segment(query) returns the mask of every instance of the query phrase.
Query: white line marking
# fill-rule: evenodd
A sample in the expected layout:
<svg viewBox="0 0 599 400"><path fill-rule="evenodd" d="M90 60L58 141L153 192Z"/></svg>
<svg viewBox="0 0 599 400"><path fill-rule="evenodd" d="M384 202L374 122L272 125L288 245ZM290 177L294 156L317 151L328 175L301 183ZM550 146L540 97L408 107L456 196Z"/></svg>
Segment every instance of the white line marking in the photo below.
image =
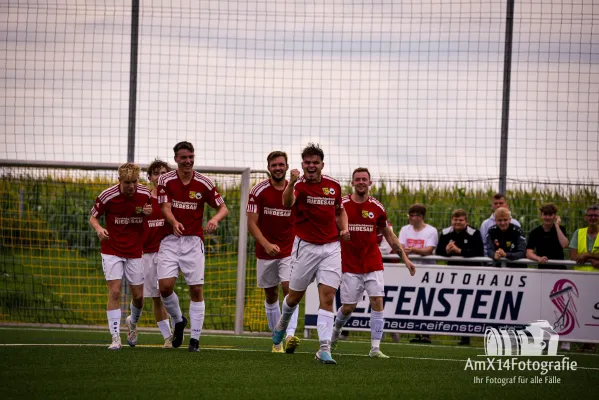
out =
<svg viewBox="0 0 599 400"><path fill-rule="evenodd" d="M0 344L0 347L107 347L107 344L55 344L44 344L36 343L32 344L14 343L9 344ZM388 356L392 359L405 359L421 361L421 360L432 361L445 361L465 363L467 360L444 358L420 357L396 356ZM268 350L256 349L250 349L228 348L204 346L200 350L219 351L249 352L270 353ZM366 354L342 353L335 353L335 357L342 357L346 356L353 357L370 357ZM162 349L162 345L138 345L135 347L144 348ZM599 371L599 368L589 367L583 367L577 366L577 369L591 370L595 370ZM314 354L314 352L304 352L300 351L295 354ZM123 350L128 347L123 346Z"/></svg>

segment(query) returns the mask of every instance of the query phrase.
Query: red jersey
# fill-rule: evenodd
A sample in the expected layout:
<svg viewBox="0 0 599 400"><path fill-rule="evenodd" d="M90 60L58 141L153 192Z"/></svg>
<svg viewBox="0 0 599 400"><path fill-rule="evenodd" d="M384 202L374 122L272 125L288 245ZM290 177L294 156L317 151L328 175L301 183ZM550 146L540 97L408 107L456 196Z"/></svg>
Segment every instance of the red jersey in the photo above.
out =
<svg viewBox="0 0 599 400"><path fill-rule="evenodd" d="M203 228L202 226L205 202L213 208L216 208L224 203L213 182L207 177L199 173L194 171L191 181L185 186L178 175L177 169L160 176L158 183L158 204L171 203L171 209L174 216L184 227L183 235L188 236L198 236L204 241ZM166 235L173 233L172 227L167 223Z"/></svg>
<svg viewBox="0 0 599 400"><path fill-rule="evenodd" d="M162 240L168 233L168 226L161 210L161 207L157 199L152 197L151 201L152 209L152 213L146 217L143 241L143 253L153 253L158 251Z"/></svg>
<svg viewBox="0 0 599 400"><path fill-rule="evenodd" d="M247 208L247 212L258 214L258 226L264 237L271 243L278 245L280 249L280 253L276 256L271 256L266 253L263 246L256 242L256 257L259 259L279 259L287 257L291 255L295 233L294 224L295 216L292 208L284 207L282 200L283 194L283 190L278 190L272 186L270 179L261 182L252 188L250 192Z"/></svg>
<svg viewBox="0 0 599 400"><path fill-rule="evenodd" d="M296 214L296 220L295 227L296 235L301 239L314 244L324 244L333 242L339 240L339 235L336 220L336 208L343 208L341 192L341 187L339 182L323 174L319 183L310 183L306 181L304 177L300 178L296 184L294 190L296 198L294 206Z"/></svg>
<svg viewBox="0 0 599 400"><path fill-rule="evenodd" d="M343 196L343 202L348 218L351 241L341 241L342 259L342 271L357 274L363 274L380 270L383 270L383 265L381 253L378 246L377 237L377 229L381 229L387 226L387 217L385 209L381 203L371 196L363 203L357 203L352 200L350 195Z"/></svg>
<svg viewBox="0 0 599 400"><path fill-rule="evenodd" d="M105 190L98 196L94 205L91 210L91 214L97 219L104 214L106 222L106 229L109 234L109 239L101 241L101 253L108 255L113 255L126 258L140 258L142 254L142 239L144 228L144 219L143 208L151 197L150 189L138 183L136 193L130 197L121 193L119 183Z"/></svg>

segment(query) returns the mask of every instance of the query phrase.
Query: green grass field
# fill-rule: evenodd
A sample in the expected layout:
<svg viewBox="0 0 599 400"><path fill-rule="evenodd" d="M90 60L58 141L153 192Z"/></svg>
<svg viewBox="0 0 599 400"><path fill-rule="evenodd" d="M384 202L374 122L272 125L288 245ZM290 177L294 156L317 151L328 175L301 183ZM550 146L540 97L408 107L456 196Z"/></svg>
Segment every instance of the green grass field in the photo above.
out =
<svg viewBox="0 0 599 400"><path fill-rule="evenodd" d="M387 360L368 359L369 341L343 341L334 355L339 365L322 365L313 360L318 345L316 340L303 340L295 355L270 354L270 338L202 335L200 353L189 353L186 348L167 350L161 348L162 337L154 332L141 332L139 345L135 348L124 347L120 352L107 351L110 335L105 331L96 331L0 327L0 357L3 367L0 371L0 398L121 398L241 398L245 399L334 398L465 398L578 399L595 398L599 387L599 356L595 354L568 353L568 357L578 363L577 371L550 372L546 375L558 377L561 383L530 383L540 372L512 371L464 371L467 359L483 360L481 347L461 347L449 345L419 345L384 343L382 348L391 358ZM511 378L516 376L528 379L528 383L493 384L484 382L488 378ZM474 377L483 377L483 383L473 383Z"/></svg>

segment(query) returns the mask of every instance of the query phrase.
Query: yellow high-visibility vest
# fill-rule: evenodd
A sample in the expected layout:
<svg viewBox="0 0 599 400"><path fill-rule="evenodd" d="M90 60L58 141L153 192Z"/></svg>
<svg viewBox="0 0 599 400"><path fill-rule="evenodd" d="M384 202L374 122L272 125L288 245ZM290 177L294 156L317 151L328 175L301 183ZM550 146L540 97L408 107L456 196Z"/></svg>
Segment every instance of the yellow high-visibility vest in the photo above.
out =
<svg viewBox="0 0 599 400"><path fill-rule="evenodd" d="M577 250L579 255L583 253L588 253L586 252L595 253L599 253L599 233L597 236L593 245L593 247L590 251L587 247L587 234L588 228L582 228L578 230L578 246ZM575 266L573 269L583 271L596 271L595 267L589 266Z"/></svg>

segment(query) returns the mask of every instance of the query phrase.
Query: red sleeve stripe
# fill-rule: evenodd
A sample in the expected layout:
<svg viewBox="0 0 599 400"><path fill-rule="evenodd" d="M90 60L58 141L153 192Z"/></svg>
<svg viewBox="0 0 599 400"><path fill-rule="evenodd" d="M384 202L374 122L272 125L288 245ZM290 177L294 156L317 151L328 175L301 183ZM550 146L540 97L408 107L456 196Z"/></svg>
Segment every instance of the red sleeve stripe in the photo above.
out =
<svg viewBox="0 0 599 400"><path fill-rule="evenodd" d="M327 175L322 175L322 177L334 182L338 184L339 185L341 185L340 182L333 178Z"/></svg>
<svg viewBox="0 0 599 400"><path fill-rule="evenodd" d="M202 183L203 184L210 190L212 190L215 186L213 182L207 177L199 173L195 172L194 173L194 180L195 180Z"/></svg>
<svg viewBox="0 0 599 400"><path fill-rule="evenodd" d="M371 204L372 203L376 205L384 212L386 212L386 211L383 205L376 199L372 197L370 197Z"/></svg>
<svg viewBox="0 0 599 400"><path fill-rule="evenodd" d="M105 190L98 196L99 200L103 203L106 203L108 197L112 198L114 194L118 195L120 192L118 185L115 185Z"/></svg>
<svg viewBox="0 0 599 400"><path fill-rule="evenodd" d="M177 173L176 170L174 170L160 176L158 181L158 185L163 186L165 186L167 182L177 177Z"/></svg>
<svg viewBox="0 0 599 400"><path fill-rule="evenodd" d="M250 194L251 194L257 197L258 195L264 188L269 186L270 182L270 180L268 179L257 184L251 189Z"/></svg>

